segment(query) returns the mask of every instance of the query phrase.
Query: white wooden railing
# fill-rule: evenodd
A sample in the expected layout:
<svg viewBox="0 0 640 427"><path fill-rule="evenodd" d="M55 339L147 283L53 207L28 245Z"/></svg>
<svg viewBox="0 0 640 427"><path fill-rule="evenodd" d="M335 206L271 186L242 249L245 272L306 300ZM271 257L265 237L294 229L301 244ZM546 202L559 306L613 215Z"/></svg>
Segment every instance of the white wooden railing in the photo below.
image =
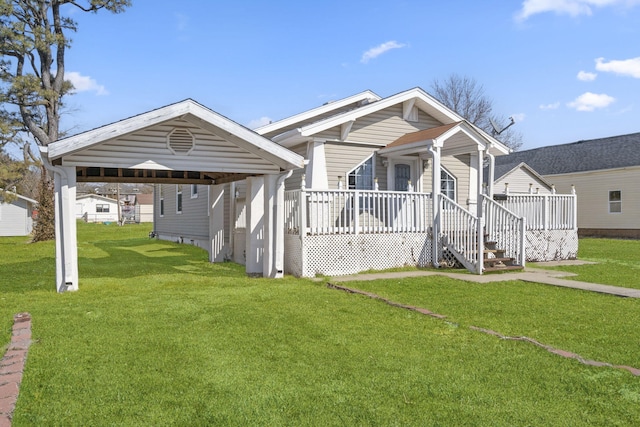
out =
<svg viewBox="0 0 640 427"><path fill-rule="evenodd" d="M482 255L478 250L482 243L482 235L479 233L478 218L474 215L444 195L440 194L439 204L440 210L438 214L440 221L439 235L442 241L442 246L447 248L467 269L473 272L480 272Z"/></svg>
<svg viewBox="0 0 640 427"><path fill-rule="evenodd" d="M498 203L511 212L518 216L526 218L527 230L573 230L577 229L577 200L575 194L552 194L548 195L528 194L509 194L504 196L507 200L497 200Z"/></svg>
<svg viewBox="0 0 640 427"><path fill-rule="evenodd" d="M496 248L503 249L506 257L515 258L517 265L525 266L525 236L527 220L523 217L519 216L507 209L502 205L487 196L482 196L482 207L484 222L484 233L492 240L496 242Z"/></svg>
<svg viewBox="0 0 640 427"><path fill-rule="evenodd" d="M285 229L287 233L311 235L382 233L423 232L429 231L433 225L432 204L431 195L426 193L355 190L293 190L285 192Z"/></svg>

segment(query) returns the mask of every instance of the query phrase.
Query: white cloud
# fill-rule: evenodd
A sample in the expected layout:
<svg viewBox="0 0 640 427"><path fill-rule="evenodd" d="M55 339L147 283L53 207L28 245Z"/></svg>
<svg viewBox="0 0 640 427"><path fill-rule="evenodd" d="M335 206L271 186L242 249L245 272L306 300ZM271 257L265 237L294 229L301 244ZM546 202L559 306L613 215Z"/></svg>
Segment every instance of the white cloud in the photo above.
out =
<svg viewBox="0 0 640 427"><path fill-rule="evenodd" d="M99 85L94 79L88 76L84 76L77 72L74 71L70 72L65 72L65 80L69 81L73 84L75 92L82 92L91 91L96 92L96 95L107 95L109 94L103 85Z"/></svg>
<svg viewBox="0 0 640 427"><path fill-rule="evenodd" d="M596 58L596 70L606 72L611 72L622 75L629 76L636 78L640 78L640 57L623 60L613 60L605 62L604 58Z"/></svg>
<svg viewBox="0 0 640 427"><path fill-rule="evenodd" d="M256 129L271 123L273 121L268 117L264 116L257 119L251 120L248 125L248 128L252 129Z"/></svg>
<svg viewBox="0 0 640 427"><path fill-rule="evenodd" d="M516 15L516 21L523 21L536 14L548 12L553 12L557 14L566 14L574 17L580 15L592 15L593 11L593 7L600 7L615 6L632 7L640 3L640 0L525 0L522 4L522 9Z"/></svg>
<svg viewBox="0 0 640 427"><path fill-rule="evenodd" d="M597 73L586 72L584 71L580 71L577 75L578 80L585 81L593 81L597 78Z"/></svg>
<svg viewBox="0 0 640 427"><path fill-rule="evenodd" d="M607 107L615 101L615 98L605 94L595 94L590 92L586 92L578 97L573 101L567 104L568 106L577 110L578 111L586 111L590 112L595 110L595 109Z"/></svg>
<svg viewBox="0 0 640 427"><path fill-rule="evenodd" d="M557 102L553 103L544 105L540 105L539 108L542 110L554 110L559 108L560 104L560 102Z"/></svg>
<svg viewBox="0 0 640 427"><path fill-rule="evenodd" d="M377 46L372 48L368 50L363 54L360 62L366 64L369 60L374 59L384 53L390 50L395 49L402 48L406 46L406 44L399 43L395 41L389 41Z"/></svg>

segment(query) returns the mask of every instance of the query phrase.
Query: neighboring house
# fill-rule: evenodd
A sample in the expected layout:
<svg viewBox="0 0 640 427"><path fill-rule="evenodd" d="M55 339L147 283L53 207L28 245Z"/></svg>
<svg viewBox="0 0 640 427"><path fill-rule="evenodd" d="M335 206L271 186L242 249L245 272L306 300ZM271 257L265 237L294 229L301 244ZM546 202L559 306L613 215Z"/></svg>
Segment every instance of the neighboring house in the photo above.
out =
<svg viewBox="0 0 640 427"><path fill-rule="evenodd" d="M6 203L0 195L0 236L25 236L32 233L34 225L34 212L37 206L37 202L35 200L16 194L14 200Z"/></svg>
<svg viewBox="0 0 640 427"><path fill-rule="evenodd" d="M84 220L86 222L118 222L118 205L116 200L96 194L80 195L76 197L76 218Z"/></svg>
<svg viewBox="0 0 640 427"><path fill-rule="evenodd" d="M153 209L154 207L153 202L154 198L152 193L147 194L143 193L136 195L136 209L138 214L138 218L137 222L153 222Z"/></svg>
<svg viewBox="0 0 640 427"><path fill-rule="evenodd" d="M514 153L506 157L496 159L496 170L499 166L506 168L524 162L540 174L548 182L552 183L559 192L570 192L573 185L578 196L578 209L577 220L579 236L592 236L640 238L640 133L630 134L538 148Z"/></svg>
<svg viewBox="0 0 640 427"><path fill-rule="evenodd" d="M522 162L515 166L510 162L506 162L511 156L504 156L496 160L494 179L494 191L499 193L510 194L552 194L554 190L551 184L548 182L526 163Z"/></svg>
<svg viewBox="0 0 640 427"><path fill-rule="evenodd" d="M537 261L576 257L578 243L575 225L575 196L552 197L554 209L545 211L545 199L528 195L526 199L514 194L497 203L493 199L493 185L483 188L483 164L487 161L490 176L494 176L494 160L509 153L509 148L447 108L421 89L416 88L385 98L366 91L258 128L255 132L307 159L304 169L292 169L285 181L286 192L277 206L284 206L284 217L272 225L257 221L252 212L271 208L262 201L261 188L253 178L229 183L224 192L224 257L241 263L256 259L256 254L246 248L256 247L255 240L268 239L272 227L284 227L284 271L299 276L349 274L371 269L382 269L406 265L435 266L460 264L477 274L494 267L495 262L485 262L484 238L495 241L504 254L495 258L513 258L516 264L523 265L526 260ZM208 207L211 203L211 192L199 185L156 185L154 230L160 238L209 247ZM543 187L544 180L524 165L521 171ZM519 215L510 214L500 203L518 204Z"/></svg>

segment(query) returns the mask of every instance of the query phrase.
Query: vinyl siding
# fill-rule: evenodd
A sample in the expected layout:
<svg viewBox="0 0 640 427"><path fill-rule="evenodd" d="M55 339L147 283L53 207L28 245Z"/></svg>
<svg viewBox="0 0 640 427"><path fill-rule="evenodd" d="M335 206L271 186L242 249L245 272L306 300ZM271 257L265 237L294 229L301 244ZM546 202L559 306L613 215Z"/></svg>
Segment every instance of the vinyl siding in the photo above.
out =
<svg viewBox="0 0 640 427"><path fill-rule="evenodd" d="M575 184L577 199L578 227L594 229L640 229L640 189L637 184L640 180L640 167L635 167L615 170L597 171L560 175L549 175L543 177L549 182L555 185L558 193L566 194L571 192L571 185ZM609 191L621 190L622 208L622 213L609 213Z"/></svg>
<svg viewBox="0 0 640 427"><path fill-rule="evenodd" d="M325 143L325 153L327 166L328 184L330 189L338 189L338 177L341 175L345 190L347 187L346 177L349 172L364 161L376 151L375 147L337 143ZM376 166L376 175L380 174Z"/></svg>
<svg viewBox="0 0 640 427"><path fill-rule="evenodd" d="M442 125L436 120L419 110L418 122L411 122L404 120L402 116L403 110L401 104L371 114L358 119L353 125L348 137L348 141L372 143L385 146L405 134Z"/></svg>
<svg viewBox="0 0 640 427"><path fill-rule="evenodd" d="M31 207L25 200L17 199L10 203L0 202L0 236L24 236L30 234L32 230Z"/></svg>
<svg viewBox="0 0 640 427"><path fill-rule="evenodd" d="M446 157L441 158L441 167L443 168L456 179L456 202L464 207L468 207L468 203L470 182L470 174L475 172L470 169L471 156L467 154L463 155ZM432 193L432 170L433 162L429 158L429 166L423 176L423 184L424 192L428 193Z"/></svg>
<svg viewBox="0 0 640 427"><path fill-rule="evenodd" d="M304 173L306 173L305 168L297 169L292 171L292 176L285 181L285 190L297 190L301 188L301 178ZM289 149L307 159L307 144L306 143L299 145Z"/></svg>
<svg viewBox="0 0 640 427"><path fill-rule="evenodd" d="M162 187L162 193L164 197L164 217L159 217L159 202L155 205L158 206L158 214L155 229L157 233L181 237L186 243L190 239L208 239L209 235L209 221L207 213L207 186L200 186L198 198L191 199L191 194L190 185L183 185L182 204L182 214L176 214L176 185L170 184L164 184Z"/></svg>
<svg viewBox="0 0 640 427"><path fill-rule="evenodd" d="M509 193L529 193L529 188L530 184L533 184L533 188L534 194L538 188L540 194L550 194L551 192L547 185L542 181L522 168L519 168L503 176L494 182L494 193L503 193L505 189L505 183L509 183Z"/></svg>

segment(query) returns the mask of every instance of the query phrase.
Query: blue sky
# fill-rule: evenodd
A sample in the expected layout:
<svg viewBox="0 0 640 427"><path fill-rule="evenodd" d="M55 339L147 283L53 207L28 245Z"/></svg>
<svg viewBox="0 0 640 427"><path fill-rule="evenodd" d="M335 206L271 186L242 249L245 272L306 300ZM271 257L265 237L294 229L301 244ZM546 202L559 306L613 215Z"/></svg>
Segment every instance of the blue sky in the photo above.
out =
<svg viewBox="0 0 640 427"><path fill-rule="evenodd" d="M275 0L267 1L133 0L133 6L122 14L72 12L80 27L67 54L67 77L75 83L77 93L68 99L62 127L75 134L190 97L237 122L251 128L369 89L384 97L418 86L429 92L434 79L444 79L453 73L475 79L493 101L495 113L506 120L510 115L516 119L515 129L523 135L523 149L636 132L640 130L640 0L487 0L479 1L371 0L310 2Z"/></svg>

